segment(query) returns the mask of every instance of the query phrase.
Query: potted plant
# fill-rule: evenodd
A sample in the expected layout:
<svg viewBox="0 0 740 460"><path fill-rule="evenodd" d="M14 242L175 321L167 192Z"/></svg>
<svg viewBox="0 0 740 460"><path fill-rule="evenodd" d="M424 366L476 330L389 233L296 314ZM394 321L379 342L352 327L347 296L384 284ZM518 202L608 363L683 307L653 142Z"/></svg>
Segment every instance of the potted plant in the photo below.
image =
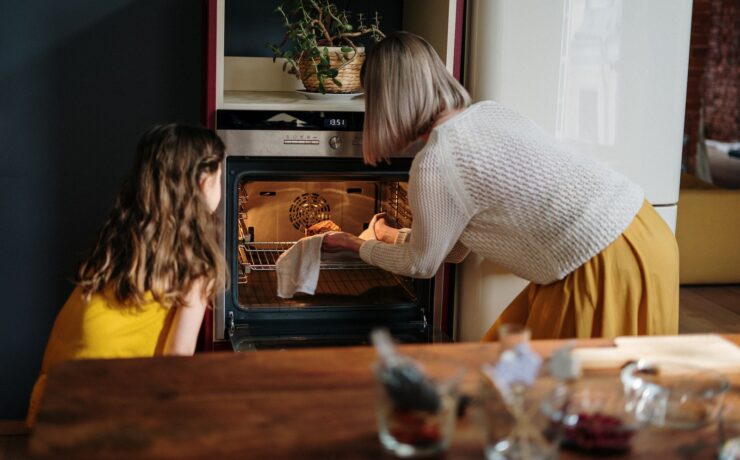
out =
<svg viewBox="0 0 740 460"><path fill-rule="evenodd" d="M366 21L362 14L357 14L353 22L351 12L340 9L329 0L294 0L292 10L288 11L282 5L275 10L281 15L286 30L283 40L280 44L267 44L273 52L273 61L279 57L285 59L283 70L295 75L302 81L307 91L321 93L354 93L360 90L359 72L365 57L364 47L355 44L363 37L367 37L378 43L384 36L379 27L379 18L377 11L371 21Z"/></svg>

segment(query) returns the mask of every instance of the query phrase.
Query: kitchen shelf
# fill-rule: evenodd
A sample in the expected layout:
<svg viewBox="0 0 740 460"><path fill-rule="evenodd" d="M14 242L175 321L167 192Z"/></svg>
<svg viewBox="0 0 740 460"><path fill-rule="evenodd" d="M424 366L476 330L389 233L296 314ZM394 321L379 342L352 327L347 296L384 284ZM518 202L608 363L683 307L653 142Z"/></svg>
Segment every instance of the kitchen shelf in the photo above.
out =
<svg viewBox="0 0 740 460"><path fill-rule="evenodd" d="M224 99L221 108L232 110L284 110L297 111L301 110L322 111L345 111L360 112L364 111L364 97L360 96L347 100L310 100L303 95L294 91L246 91L226 90L224 94Z"/></svg>
<svg viewBox="0 0 740 460"><path fill-rule="evenodd" d="M215 128L215 111L223 109L230 110L298 110L364 112L364 99L360 96L348 101L310 100L293 90L302 88L300 81L282 70L284 60L261 56L238 56L225 54L226 0L209 0L209 7L209 85L207 119ZM460 56L456 56L456 37L455 30L460 0L402 0L401 28L424 36L436 50L451 73L456 62L460 62ZM363 4L373 5L371 0L363 0ZM273 15L267 20L275 20Z"/></svg>

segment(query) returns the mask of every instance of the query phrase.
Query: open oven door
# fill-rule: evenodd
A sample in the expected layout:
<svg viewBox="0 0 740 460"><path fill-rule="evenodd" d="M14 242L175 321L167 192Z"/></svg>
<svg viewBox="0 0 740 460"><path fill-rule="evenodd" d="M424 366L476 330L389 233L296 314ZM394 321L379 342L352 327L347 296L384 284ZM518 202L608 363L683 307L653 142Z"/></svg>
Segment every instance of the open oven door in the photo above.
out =
<svg viewBox="0 0 740 460"><path fill-rule="evenodd" d="M400 342L407 343L431 342L432 327L428 324L420 323L371 324L373 323L341 322L303 321L296 323L282 321L278 324L267 324L255 323L236 325L229 332L230 340L234 351L253 351L265 349L274 349L331 346L355 346L366 345L370 343L370 333L373 327L384 327L388 329L393 337Z"/></svg>

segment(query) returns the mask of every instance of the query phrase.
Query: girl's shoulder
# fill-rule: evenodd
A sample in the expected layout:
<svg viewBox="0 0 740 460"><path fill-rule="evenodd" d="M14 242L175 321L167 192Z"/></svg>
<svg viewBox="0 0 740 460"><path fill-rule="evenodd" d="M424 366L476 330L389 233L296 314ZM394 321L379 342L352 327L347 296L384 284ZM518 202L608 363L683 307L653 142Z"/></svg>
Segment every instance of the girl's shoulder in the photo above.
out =
<svg viewBox="0 0 740 460"><path fill-rule="evenodd" d="M81 287L77 286L67 301L83 305L90 315L107 311L126 312L129 314L139 311L147 311L154 310L165 307L155 300L153 294L149 291L142 293L142 302L125 302L120 300L116 294L114 286L108 285L104 289L92 293L86 297Z"/></svg>

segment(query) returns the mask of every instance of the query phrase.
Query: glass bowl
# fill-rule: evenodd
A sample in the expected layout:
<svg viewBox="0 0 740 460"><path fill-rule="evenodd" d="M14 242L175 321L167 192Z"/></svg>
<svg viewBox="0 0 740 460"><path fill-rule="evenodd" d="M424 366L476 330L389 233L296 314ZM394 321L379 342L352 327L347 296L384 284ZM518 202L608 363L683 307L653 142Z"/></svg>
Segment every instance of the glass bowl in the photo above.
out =
<svg viewBox="0 0 740 460"><path fill-rule="evenodd" d="M640 360L626 365L622 370L620 376L627 402L627 408L634 414L636 419L661 427L684 429L698 429L717 420L725 394L730 387L728 379L720 373L709 369L672 362Z"/></svg>

